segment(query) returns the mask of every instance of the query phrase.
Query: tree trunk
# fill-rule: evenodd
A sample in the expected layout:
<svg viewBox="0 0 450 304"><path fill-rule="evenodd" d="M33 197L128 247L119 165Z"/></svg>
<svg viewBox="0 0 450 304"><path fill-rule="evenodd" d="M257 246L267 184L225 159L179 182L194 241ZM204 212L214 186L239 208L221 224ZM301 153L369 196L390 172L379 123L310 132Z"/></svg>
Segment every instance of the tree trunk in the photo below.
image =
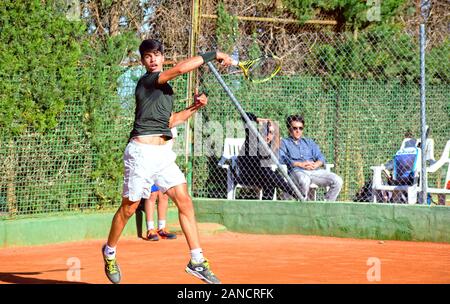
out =
<svg viewBox="0 0 450 304"><path fill-rule="evenodd" d="M130 15L126 13L129 8L130 4L130 0L124 0L122 1L114 1L111 6L110 15L110 20L109 24L110 32L110 36L115 36L119 34L120 17ZM128 20L129 24L130 20Z"/></svg>

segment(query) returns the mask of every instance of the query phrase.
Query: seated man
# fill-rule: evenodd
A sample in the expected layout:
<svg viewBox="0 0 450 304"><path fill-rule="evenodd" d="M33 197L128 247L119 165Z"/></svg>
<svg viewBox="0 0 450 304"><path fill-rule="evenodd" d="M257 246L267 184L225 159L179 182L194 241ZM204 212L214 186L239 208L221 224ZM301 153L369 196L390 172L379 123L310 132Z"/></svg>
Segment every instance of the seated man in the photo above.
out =
<svg viewBox="0 0 450 304"><path fill-rule="evenodd" d="M310 138L303 137L304 123L304 118L299 115L292 115L287 118L286 123L290 136L281 140L280 155L281 162L287 165L289 173L294 182L298 185L300 190L307 197L311 183L324 187L330 187L324 198L329 201L335 201L340 192L343 182L342 178L334 173L329 172L324 169L319 169L326 161L320 150L319 146Z"/></svg>
<svg viewBox="0 0 450 304"><path fill-rule="evenodd" d="M237 159L237 179L239 183L248 186L256 186L263 189L263 200L271 200L274 194L274 190L277 188L295 198L296 194L280 173L272 170L272 162L269 153L264 149L262 145L254 135L250 133L248 128L246 128L246 139ZM275 155L278 155L279 145L279 136L278 127L272 120L257 117L251 113L247 113L251 121L256 122L262 125L262 135L269 147Z"/></svg>

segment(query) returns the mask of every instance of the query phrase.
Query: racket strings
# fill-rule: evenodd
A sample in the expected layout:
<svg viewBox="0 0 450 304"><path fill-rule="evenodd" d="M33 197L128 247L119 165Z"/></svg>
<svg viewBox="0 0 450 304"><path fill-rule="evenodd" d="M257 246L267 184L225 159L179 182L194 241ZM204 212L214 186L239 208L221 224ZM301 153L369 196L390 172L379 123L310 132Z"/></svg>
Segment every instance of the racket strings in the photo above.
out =
<svg viewBox="0 0 450 304"><path fill-rule="evenodd" d="M269 78L273 75L277 73L280 67L280 62L274 58L266 58L262 59L255 62L249 67L248 71L248 75L250 79L255 80L261 80Z"/></svg>

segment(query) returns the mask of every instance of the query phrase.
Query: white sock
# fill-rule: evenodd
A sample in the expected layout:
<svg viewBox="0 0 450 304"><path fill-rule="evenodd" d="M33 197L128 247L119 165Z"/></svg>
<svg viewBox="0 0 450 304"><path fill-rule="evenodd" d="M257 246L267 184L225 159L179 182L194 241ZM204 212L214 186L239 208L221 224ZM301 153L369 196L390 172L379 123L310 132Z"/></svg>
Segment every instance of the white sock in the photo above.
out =
<svg viewBox="0 0 450 304"><path fill-rule="evenodd" d="M147 221L147 230L150 230L155 228L154 225L154 221Z"/></svg>
<svg viewBox="0 0 450 304"><path fill-rule="evenodd" d="M104 247L104 252L105 256L109 259L115 258L116 254L116 247L111 247L106 244L105 249Z"/></svg>
<svg viewBox="0 0 450 304"><path fill-rule="evenodd" d="M162 229L165 228L166 224L166 220L158 220L158 229Z"/></svg>
<svg viewBox="0 0 450 304"><path fill-rule="evenodd" d="M202 250L201 248L197 248L192 250L191 251L191 261L196 264L202 263L205 259L203 255Z"/></svg>

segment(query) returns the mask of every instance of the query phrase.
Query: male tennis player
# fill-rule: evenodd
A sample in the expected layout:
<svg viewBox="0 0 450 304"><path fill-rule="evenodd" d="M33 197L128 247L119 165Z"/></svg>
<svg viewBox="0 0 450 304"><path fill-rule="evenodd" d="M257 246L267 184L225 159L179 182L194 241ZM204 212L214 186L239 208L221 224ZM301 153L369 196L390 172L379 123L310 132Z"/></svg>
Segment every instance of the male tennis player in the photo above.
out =
<svg viewBox="0 0 450 304"><path fill-rule="evenodd" d="M180 224L191 252L191 257L185 271L208 283L221 283L210 269L208 262L202 254L192 200L188 192L185 178L175 162L176 155L172 150L172 146L167 144L172 137L171 128L183 123L199 109L207 105L207 96L203 94L194 96L195 103L181 112L173 113L173 91L168 82L176 77L194 70L209 61L217 60L225 66L230 66L232 61L229 55L218 51L209 52L183 60L175 66L163 72L164 53L163 46L158 40L148 39L142 42L139 48L142 63L147 71L138 81L135 92L136 104L134 126L131 132L129 142L124 153L124 179L122 203L113 218L108 240L102 249L105 265L105 273L111 282L117 284L121 279L121 272L116 259L116 246L120 236L128 220L135 212L142 197L148 198L151 186L155 184L174 201L178 209Z"/></svg>

